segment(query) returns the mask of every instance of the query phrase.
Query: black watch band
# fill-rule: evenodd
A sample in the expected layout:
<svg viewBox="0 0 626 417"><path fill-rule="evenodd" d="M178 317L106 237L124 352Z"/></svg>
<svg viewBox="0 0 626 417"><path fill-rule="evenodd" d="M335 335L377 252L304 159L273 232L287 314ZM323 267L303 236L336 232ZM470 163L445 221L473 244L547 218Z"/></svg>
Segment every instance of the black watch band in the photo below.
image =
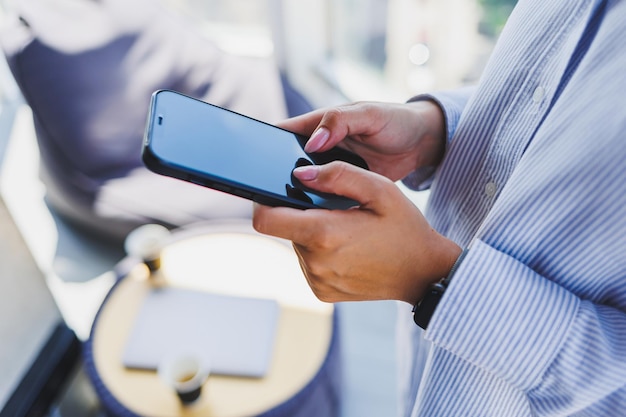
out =
<svg viewBox="0 0 626 417"><path fill-rule="evenodd" d="M464 249L455 262L452 267L449 274L444 278L438 282L430 285L423 298L414 305L413 310L413 316L415 324L423 329L427 328L436 308L444 293L452 277L468 251Z"/></svg>

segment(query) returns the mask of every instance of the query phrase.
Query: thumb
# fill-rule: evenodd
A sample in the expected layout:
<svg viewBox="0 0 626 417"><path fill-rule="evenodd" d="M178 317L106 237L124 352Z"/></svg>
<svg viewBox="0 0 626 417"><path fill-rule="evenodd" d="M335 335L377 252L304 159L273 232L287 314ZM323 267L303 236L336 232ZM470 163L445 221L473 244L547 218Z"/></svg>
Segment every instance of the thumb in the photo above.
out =
<svg viewBox="0 0 626 417"><path fill-rule="evenodd" d="M385 177L345 162L336 161L323 165L310 165L296 168L293 172L294 176L306 186L313 190L342 196L355 200L364 208L376 209L384 207L388 202L392 192L396 189L395 184Z"/></svg>

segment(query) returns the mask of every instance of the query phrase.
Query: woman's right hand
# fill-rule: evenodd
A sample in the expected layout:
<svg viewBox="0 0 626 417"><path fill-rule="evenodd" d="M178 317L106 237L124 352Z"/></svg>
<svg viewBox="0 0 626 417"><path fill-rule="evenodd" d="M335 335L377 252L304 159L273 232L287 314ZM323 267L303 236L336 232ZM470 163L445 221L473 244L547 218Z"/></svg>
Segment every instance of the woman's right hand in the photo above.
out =
<svg viewBox="0 0 626 417"><path fill-rule="evenodd" d="M315 111L280 122L280 127L305 136L311 136L304 149L308 152L325 151L338 145L356 153L365 159L371 170L385 176L393 181L400 180L418 168L438 165L445 150L445 129L443 113L439 106L431 101L419 101L410 103L398 104L371 102L362 102Z"/></svg>

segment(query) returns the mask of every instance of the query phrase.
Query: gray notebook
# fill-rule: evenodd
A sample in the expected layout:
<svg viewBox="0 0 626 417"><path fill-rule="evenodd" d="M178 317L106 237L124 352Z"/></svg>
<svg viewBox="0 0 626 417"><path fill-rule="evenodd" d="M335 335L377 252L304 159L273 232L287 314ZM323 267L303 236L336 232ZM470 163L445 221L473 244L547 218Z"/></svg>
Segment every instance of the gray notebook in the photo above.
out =
<svg viewBox="0 0 626 417"><path fill-rule="evenodd" d="M280 309L277 302L273 300L238 297L221 295L204 292L172 288L154 289L146 298L140 310L125 349L122 363L129 368L156 370L162 360L178 352L192 351L199 352L210 365L211 373L216 374L252 377L263 377L270 366Z"/></svg>
<svg viewBox="0 0 626 417"><path fill-rule="evenodd" d="M0 414L15 390L32 365L50 336L61 319L61 315L46 284L45 278L37 265L5 206L4 202L0 197L0 250L2 255L0 265Z"/></svg>

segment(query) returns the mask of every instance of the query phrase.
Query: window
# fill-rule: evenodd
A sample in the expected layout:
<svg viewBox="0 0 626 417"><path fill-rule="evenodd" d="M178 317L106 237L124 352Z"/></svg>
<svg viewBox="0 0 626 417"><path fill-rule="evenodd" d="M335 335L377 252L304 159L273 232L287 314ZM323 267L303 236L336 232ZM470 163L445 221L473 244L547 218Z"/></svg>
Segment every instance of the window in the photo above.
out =
<svg viewBox="0 0 626 417"><path fill-rule="evenodd" d="M270 19L271 15L269 6L270 0L163 0L166 5L196 22L203 33L224 50L236 54L250 56L271 56L274 52Z"/></svg>
<svg viewBox="0 0 626 417"><path fill-rule="evenodd" d="M197 20L204 32L226 50L234 53L261 56L274 56L278 64L315 105L325 105L352 100L372 99L402 101L416 94L435 89L444 89L475 82L478 78L500 30L517 0L223 0L166 0Z"/></svg>
<svg viewBox="0 0 626 417"><path fill-rule="evenodd" d="M368 94L387 98L380 91L389 91L389 96L405 99L413 95L433 89L450 88L474 81L481 63L482 50L489 49L489 44L479 32L480 8L474 1L462 0L337 0L330 3L332 53L341 81L351 95L361 96L360 90ZM350 80L358 80L357 85L350 85Z"/></svg>

